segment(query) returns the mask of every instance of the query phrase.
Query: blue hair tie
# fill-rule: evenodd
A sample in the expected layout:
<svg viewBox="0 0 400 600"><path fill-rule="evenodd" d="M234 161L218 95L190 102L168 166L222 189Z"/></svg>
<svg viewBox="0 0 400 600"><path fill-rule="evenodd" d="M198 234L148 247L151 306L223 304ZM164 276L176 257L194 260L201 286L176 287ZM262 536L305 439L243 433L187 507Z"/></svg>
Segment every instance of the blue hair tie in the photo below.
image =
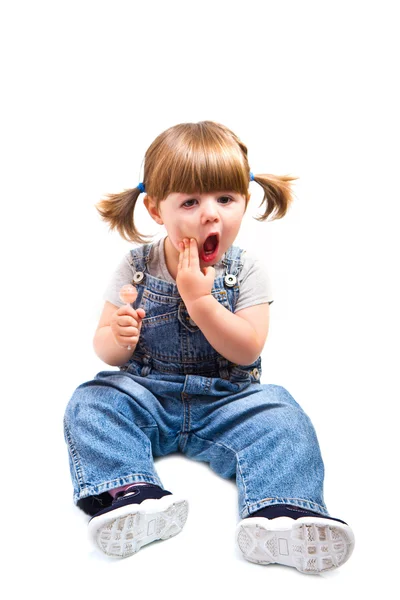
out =
<svg viewBox="0 0 400 600"><path fill-rule="evenodd" d="M254 181L254 175L251 171L250 174L250 181Z"/></svg>
<svg viewBox="0 0 400 600"><path fill-rule="evenodd" d="M145 191L145 187L144 183L140 182L142 183L139 183L137 187L140 191L140 192L144 193Z"/></svg>

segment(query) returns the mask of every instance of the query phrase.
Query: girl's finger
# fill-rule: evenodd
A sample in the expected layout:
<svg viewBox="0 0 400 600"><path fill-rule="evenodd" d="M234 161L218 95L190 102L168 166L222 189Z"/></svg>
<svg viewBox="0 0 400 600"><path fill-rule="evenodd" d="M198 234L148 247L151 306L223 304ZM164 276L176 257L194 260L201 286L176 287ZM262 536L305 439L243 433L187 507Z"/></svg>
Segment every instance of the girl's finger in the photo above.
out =
<svg viewBox="0 0 400 600"><path fill-rule="evenodd" d="M183 258L183 254L184 246L182 242L179 242L179 256L178 269L180 269L182 268Z"/></svg>
<svg viewBox="0 0 400 600"><path fill-rule="evenodd" d="M137 322L133 317L129 316L121 316L116 319L117 326L124 327L135 326Z"/></svg>
<svg viewBox="0 0 400 600"><path fill-rule="evenodd" d="M190 266L196 269L200 269L200 265L199 258L197 243L195 239L191 237L190 242Z"/></svg>
<svg viewBox="0 0 400 600"><path fill-rule="evenodd" d="M137 336L139 332L137 328L131 327L127 327L122 329L124 330L122 331L120 331L119 335L122 337L133 337Z"/></svg>
<svg viewBox="0 0 400 600"><path fill-rule="evenodd" d="M185 238L183 244L184 242L184 249L182 263L182 268L187 268L189 265L189 248L188 243L186 238Z"/></svg>
<svg viewBox="0 0 400 600"><path fill-rule="evenodd" d="M118 316L129 315L133 317L134 315L134 309L128 304L126 304L124 305L118 309Z"/></svg>

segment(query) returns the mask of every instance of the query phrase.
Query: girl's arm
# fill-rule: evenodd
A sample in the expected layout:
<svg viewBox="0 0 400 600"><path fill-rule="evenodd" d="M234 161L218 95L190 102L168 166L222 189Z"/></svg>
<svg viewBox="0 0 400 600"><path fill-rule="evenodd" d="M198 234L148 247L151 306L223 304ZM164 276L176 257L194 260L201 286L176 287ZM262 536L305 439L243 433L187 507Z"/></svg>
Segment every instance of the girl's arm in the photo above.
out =
<svg viewBox="0 0 400 600"><path fill-rule="evenodd" d="M269 304L265 303L244 309L234 314L222 305L211 294L195 300L187 309L192 319L197 325L213 348L224 357L235 364L246 365L252 364L260 355L265 344L269 327Z"/></svg>

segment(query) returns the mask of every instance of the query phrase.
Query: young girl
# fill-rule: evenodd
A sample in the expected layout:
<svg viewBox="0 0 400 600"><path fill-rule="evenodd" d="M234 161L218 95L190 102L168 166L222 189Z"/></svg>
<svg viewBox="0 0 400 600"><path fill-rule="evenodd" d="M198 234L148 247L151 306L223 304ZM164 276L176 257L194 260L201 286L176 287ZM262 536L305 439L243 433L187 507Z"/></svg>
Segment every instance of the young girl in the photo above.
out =
<svg viewBox="0 0 400 600"><path fill-rule="evenodd" d="M263 565L277 563L292 566L305 573L319 573L342 565L351 555L355 539L348 524L330 517L323 499L324 468L314 428L303 410L282 386L261 383L261 354L268 334L271 293L268 277L260 261L234 245L250 197L249 182L253 181L264 189L265 212L258 221L284 217L291 202L291 177L251 174L247 158L247 148L231 130L209 121L177 125L160 134L146 151L143 181L136 188L109 196L97 206L102 217L126 239L138 243L122 260L105 294L105 305L93 340L96 353L106 363L120 369L102 372L76 389L65 411L65 430L76 504L91 517L88 530L100 549L110 556L125 557L135 553L145 544L178 534L186 520L189 505L164 488L153 465L153 458L179 451L194 459L208 462L213 470L224 478L236 478L240 518L236 539L244 558ZM145 193L144 203L151 217L166 228L167 236L152 245L138 232L134 220L134 208L141 193ZM138 296L130 305L120 300L121 287L134 285Z"/></svg>

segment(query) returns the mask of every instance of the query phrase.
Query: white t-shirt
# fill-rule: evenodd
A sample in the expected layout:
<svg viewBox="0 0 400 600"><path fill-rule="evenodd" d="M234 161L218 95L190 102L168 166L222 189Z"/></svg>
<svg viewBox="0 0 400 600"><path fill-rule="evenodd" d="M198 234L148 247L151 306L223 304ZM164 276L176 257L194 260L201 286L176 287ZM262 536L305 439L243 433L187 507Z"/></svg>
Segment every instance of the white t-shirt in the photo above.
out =
<svg viewBox="0 0 400 600"><path fill-rule="evenodd" d="M259 304L273 302L271 283L267 272L261 261L255 256L245 251L242 255L243 266L238 277L240 290L235 312ZM123 259L117 268L103 295L103 299L118 307L124 305L119 296L119 292L122 286L131 283L135 269L130 251ZM148 265L148 271L152 276L170 283L176 283L167 268L165 259L164 246L166 236L152 244ZM225 253L220 262L213 265L216 271L215 278L225 274L225 267L222 263Z"/></svg>

